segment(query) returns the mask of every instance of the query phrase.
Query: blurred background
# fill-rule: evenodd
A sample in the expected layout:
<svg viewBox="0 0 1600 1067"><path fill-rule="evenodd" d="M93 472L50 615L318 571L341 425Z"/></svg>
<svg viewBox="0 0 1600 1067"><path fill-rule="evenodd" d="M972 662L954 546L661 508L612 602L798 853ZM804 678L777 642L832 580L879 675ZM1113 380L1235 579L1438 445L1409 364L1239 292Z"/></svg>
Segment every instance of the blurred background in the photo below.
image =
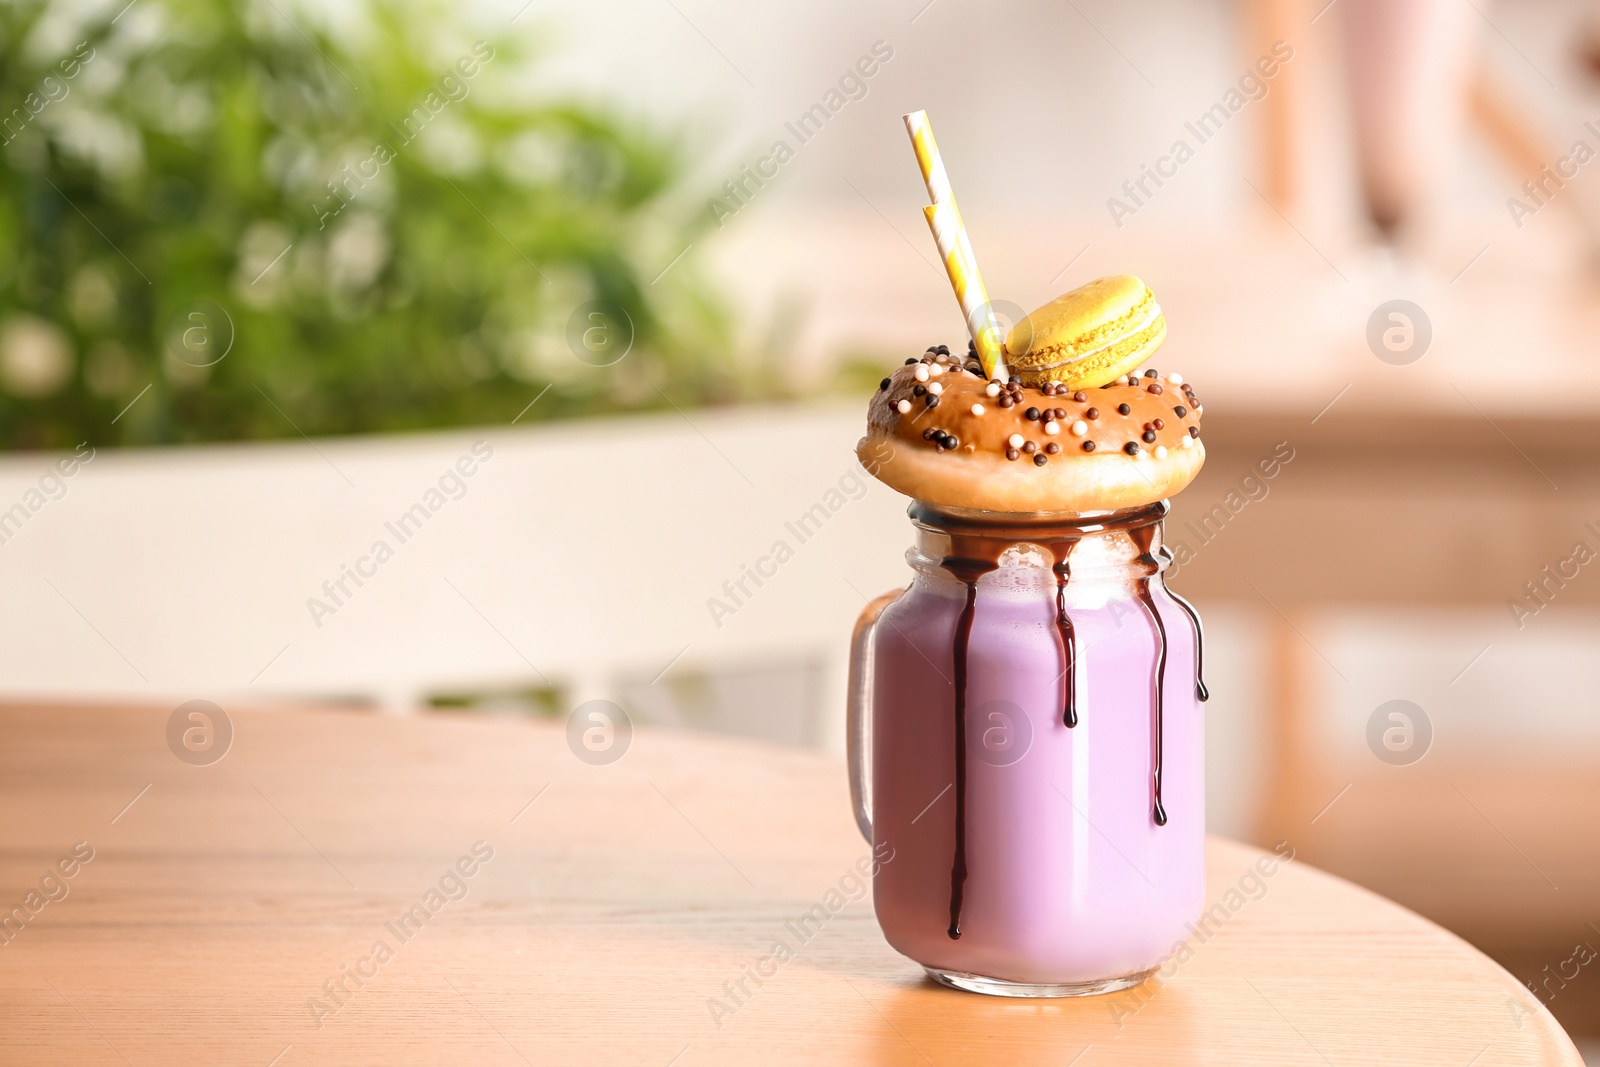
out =
<svg viewBox="0 0 1600 1067"><path fill-rule="evenodd" d="M565 716L603 699L636 721L843 751L844 652L863 602L906 581L904 500L865 476L852 456L866 394L889 367L935 343L961 344L962 322L919 212L926 199L899 116L929 110L993 297L1025 310L1104 273L1137 272L1159 293L1171 330L1159 363L1195 381L1207 404L1208 465L1168 522L1181 562L1170 578L1208 622L1209 819L1214 832L1274 843L1423 912L1496 956L1579 1037L1600 1035L1600 842L1591 814L1600 798L1600 409L1594 389L1600 275L1600 12L1577 0L1013 0L747 5L714 0L406 2L61 1L0 3L0 681L9 700L356 704L378 713ZM781 540L793 549L774 577L736 585ZM803 540L786 525L821 504L829 520Z"/></svg>

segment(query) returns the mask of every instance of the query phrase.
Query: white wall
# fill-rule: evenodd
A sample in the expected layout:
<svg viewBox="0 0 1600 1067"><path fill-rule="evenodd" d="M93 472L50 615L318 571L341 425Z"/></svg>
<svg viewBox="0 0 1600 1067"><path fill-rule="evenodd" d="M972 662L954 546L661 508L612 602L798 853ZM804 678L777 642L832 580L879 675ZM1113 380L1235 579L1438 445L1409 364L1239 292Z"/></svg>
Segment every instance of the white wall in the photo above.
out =
<svg viewBox="0 0 1600 1067"><path fill-rule="evenodd" d="M800 646L847 633L854 611L846 577L874 593L899 579L907 533L899 498L861 473L851 451L860 422L855 412L752 409L730 414L667 415L533 429L500 427L416 436L158 450L101 451L0 546L0 594L12 608L0 618L6 687L12 691L158 693L175 698L237 692L375 696L397 707L436 687L545 679L558 686L603 689L605 675L622 667L658 671L682 652L678 667ZM784 525L844 478L855 496L749 603L715 626L705 601L768 549ZM477 443L489 457L408 541L389 527ZM0 509L26 500L55 457L13 454L0 461ZM395 551L361 587L347 579L341 605L322 590L382 540ZM335 609L314 619L312 597Z"/></svg>

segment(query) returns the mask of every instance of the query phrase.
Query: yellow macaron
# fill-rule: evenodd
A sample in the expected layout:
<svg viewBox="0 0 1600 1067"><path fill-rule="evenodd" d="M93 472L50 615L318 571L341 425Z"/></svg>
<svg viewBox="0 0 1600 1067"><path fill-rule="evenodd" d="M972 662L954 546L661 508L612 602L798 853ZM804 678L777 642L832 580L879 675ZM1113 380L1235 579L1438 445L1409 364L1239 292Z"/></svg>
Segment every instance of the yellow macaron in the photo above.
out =
<svg viewBox="0 0 1600 1067"><path fill-rule="evenodd" d="M1128 374L1153 355L1166 337L1166 322L1151 290L1137 276L1115 275L1093 281L1051 301L1014 326L1006 338L1006 359L1010 370L1030 386L1054 381L1075 389L1099 387Z"/></svg>

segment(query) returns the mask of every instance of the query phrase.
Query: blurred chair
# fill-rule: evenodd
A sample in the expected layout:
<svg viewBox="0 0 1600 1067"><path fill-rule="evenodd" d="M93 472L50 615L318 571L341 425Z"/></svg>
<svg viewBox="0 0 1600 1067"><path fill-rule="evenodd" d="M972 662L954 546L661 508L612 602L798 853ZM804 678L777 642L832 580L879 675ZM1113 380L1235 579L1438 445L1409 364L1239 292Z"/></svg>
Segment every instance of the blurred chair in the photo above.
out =
<svg viewBox="0 0 1600 1067"><path fill-rule="evenodd" d="M1363 199L1368 217L1385 241L1392 241L1434 196L1451 159L1459 155L1459 135L1467 122L1516 181L1542 186L1539 203L1549 200L1581 229L1595 254L1600 256L1600 213L1592 200L1576 193L1554 195L1573 175L1551 174L1570 148L1546 132L1553 121L1507 86L1479 45L1482 12L1456 0L1342 0L1324 6L1301 0L1250 0L1249 32L1254 55L1285 39L1305 50L1308 20L1327 14L1341 25L1342 93L1348 100ZM1302 91L1307 75L1305 59L1284 66L1263 106L1258 174L1262 190L1280 211L1292 212L1304 195L1298 132L1306 126ZM1597 34L1574 31L1576 50L1593 75Z"/></svg>

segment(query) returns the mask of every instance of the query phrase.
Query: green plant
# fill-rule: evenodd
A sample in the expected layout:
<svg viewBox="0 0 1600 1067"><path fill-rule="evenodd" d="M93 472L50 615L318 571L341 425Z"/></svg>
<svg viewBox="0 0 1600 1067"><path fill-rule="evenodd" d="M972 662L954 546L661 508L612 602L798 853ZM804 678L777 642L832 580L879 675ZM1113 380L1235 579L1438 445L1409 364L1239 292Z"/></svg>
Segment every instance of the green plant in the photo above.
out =
<svg viewBox="0 0 1600 1067"><path fill-rule="evenodd" d="M350 12L336 31L285 0L142 0L83 24L73 8L34 2L0 3L0 446L16 448L297 436L512 420L548 384L549 390L521 421L665 404L661 386L681 405L733 398L749 376L728 359L725 317L687 258L651 284L708 220L673 196L683 163L678 143L597 106L531 101L506 87L531 61L520 39L477 39L440 6L375 2ZM568 345L568 324L634 332L633 350L612 367L585 365ZM601 320L573 313L588 300L602 303Z"/></svg>

